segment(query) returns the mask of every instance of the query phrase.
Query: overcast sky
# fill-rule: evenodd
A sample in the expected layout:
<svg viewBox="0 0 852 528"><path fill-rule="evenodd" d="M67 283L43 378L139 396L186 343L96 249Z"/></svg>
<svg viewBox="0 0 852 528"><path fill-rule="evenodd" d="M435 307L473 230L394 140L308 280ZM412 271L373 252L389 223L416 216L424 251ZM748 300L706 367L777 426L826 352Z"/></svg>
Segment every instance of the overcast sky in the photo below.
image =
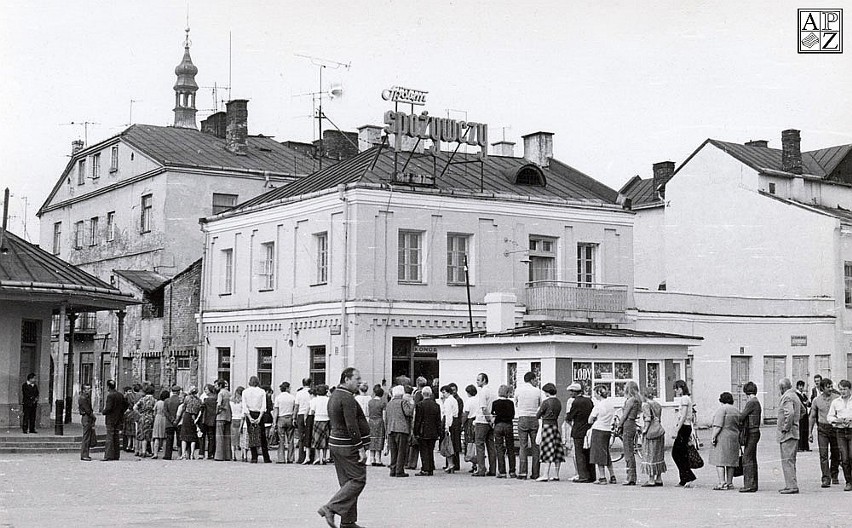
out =
<svg viewBox="0 0 852 528"><path fill-rule="evenodd" d="M852 48L841 55L797 55L797 8L810 6L786 1L501 1L284 1L280 2L195 0L188 2L193 61L197 67L199 121L214 109L213 86L229 84L229 33L231 37L231 97L249 99L249 133L275 136L279 140L312 140L316 136L311 97L297 95L320 91L317 67L298 54L349 64L351 68L325 69L323 91L333 83L343 83L344 96L324 104L325 114L344 130L380 121L389 104L380 98L381 89L397 84L429 91L426 109L435 114L488 123L491 142L502 138L517 142L516 155L522 152L520 135L539 130L554 132L554 156L616 189L634 175L649 177L652 163L669 159L680 163L707 137L739 142L763 138L778 148L783 128L801 129L803 151L852 142ZM147 0L143 2L2 1L0 11L0 187L11 187L11 230L23 235L23 219L30 239L38 241L38 222L35 213L67 164L71 141L84 136L83 122L88 122L89 145L117 134L131 121L165 126L173 123L175 68L182 56L187 9L186 1Z"/></svg>

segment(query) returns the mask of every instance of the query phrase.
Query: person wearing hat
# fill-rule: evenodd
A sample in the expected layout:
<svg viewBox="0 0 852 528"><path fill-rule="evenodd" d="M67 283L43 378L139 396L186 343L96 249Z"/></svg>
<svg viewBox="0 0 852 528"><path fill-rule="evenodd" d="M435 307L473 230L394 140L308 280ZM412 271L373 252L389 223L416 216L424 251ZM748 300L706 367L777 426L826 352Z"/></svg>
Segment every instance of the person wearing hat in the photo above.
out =
<svg viewBox="0 0 852 528"><path fill-rule="evenodd" d="M584 438L591 425L587 422L594 406L592 400L583 394L583 389L580 383L574 382L567 387L570 397L574 398L570 411L566 415L565 420L572 423L571 436L574 443L574 451L578 477L574 482L591 483L596 480L596 469L589 461L590 449L584 446Z"/></svg>

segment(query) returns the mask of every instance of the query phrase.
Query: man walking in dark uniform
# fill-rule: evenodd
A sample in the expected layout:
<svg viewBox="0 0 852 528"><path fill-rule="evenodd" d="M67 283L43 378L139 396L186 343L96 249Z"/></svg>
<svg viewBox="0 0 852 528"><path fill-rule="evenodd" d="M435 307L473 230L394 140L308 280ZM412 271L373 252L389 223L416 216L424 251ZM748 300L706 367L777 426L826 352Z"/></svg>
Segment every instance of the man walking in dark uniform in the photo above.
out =
<svg viewBox="0 0 852 528"><path fill-rule="evenodd" d="M35 383L36 375L33 373L28 374L26 382L22 386L22 397L23 417L22 428L24 434L31 433L38 433L35 429L39 391L37 384Z"/></svg>
<svg viewBox="0 0 852 528"><path fill-rule="evenodd" d="M182 389L180 386L176 385L171 387L170 397L165 400L164 405L163 412L166 424L165 432L166 436L164 448L163 460L171 460L173 455L174 441L179 426L177 412L181 403L179 395Z"/></svg>
<svg viewBox="0 0 852 528"><path fill-rule="evenodd" d="M86 461L91 461L89 449L95 445L95 424L96 418L93 411L91 399L91 386L88 384L83 384L78 399L78 409L81 416L81 423L83 430L81 446L80 452L81 460Z"/></svg>
<svg viewBox="0 0 852 528"><path fill-rule="evenodd" d="M331 429L329 440L329 446L341 488L327 503L318 509L318 514L325 519L329 527L336 528L335 515L339 515L341 519L340 528L362 528L357 523L357 504L359 496L366 484L366 455L365 446L370 442L370 433L369 426L363 411L354 397L361 382L359 370L349 366L341 373L340 384L329 397L328 408Z"/></svg>
<svg viewBox="0 0 852 528"><path fill-rule="evenodd" d="M119 460L120 454L120 435L124 414L127 404L124 396L120 393L116 391L116 385L114 380L107 380L107 386L108 392L106 398L103 413L105 417L106 435L104 461Z"/></svg>

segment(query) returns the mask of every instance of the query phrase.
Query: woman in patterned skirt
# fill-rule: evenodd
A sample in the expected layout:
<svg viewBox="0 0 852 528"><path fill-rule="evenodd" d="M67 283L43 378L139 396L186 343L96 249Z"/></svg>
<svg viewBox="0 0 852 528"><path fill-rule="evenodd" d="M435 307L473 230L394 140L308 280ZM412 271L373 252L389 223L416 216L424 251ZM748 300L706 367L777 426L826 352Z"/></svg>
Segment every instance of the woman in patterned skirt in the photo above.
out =
<svg viewBox="0 0 852 528"><path fill-rule="evenodd" d="M368 462L373 466L383 466L381 459L385 436L384 413L387 402L383 397L385 392L381 386L377 384L373 389L373 397L368 403L368 421L370 429L370 439Z"/></svg>
<svg viewBox="0 0 852 528"><path fill-rule="evenodd" d="M198 389L194 386L189 387L189 393L184 400L180 434L182 447L181 452L181 459L196 459L196 446L199 438L198 433L198 424L199 416L204 406L203 402L197 397Z"/></svg>
<svg viewBox="0 0 852 528"><path fill-rule="evenodd" d="M648 475L648 481L641 486L648 487L663 486L662 475L667 470L664 457L665 451L665 431L656 427L660 425L662 406L654 400L656 389L650 386L645 389L645 401L642 405L643 426L642 431L642 471ZM647 438L648 431L656 421L652 434L659 435L654 438Z"/></svg>
<svg viewBox="0 0 852 528"><path fill-rule="evenodd" d="M320 385L315 388L316 397L311 400L309 414L314 417L311 447L316 450L316 458L313 464L325 464L330 461L329 457L328 442L330 431L328 409L328 385Z"/></svg>
<svg viewBox="0 0 852 528"><path fill-rule="evenodd" d="M136 453L137 457L149 457L150 444L152 439L155 414L156 399L153 395L155 391L153 385L147 385L144 390L145 394L135 405L135 409L139 414L137 437L140 444Z"/></svg>
<svg viewBox="0 0 852 528"><path fill-rule="evenodd" d="M541 422L540 462L547 463L547 471L536 480L542 482L550 480L559 481L559 470L562 463L565 459L561 435L558 425L558 419L562 406L560 401L556 398L557 390L553 383L547 383L541 389L547 396L541 404L536 416ZM555 465L555 474L551 477L551 465Z"/></svg>

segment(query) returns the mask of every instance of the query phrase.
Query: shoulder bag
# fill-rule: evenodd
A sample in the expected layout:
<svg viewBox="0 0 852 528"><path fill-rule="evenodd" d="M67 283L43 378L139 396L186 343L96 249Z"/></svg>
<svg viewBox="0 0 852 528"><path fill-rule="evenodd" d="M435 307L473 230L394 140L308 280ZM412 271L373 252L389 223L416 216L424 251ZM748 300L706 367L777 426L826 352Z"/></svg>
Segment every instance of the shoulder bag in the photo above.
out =
<svg viewBox="0 0 852 528"><path fill-rule="evenodd" d="M651 440L659 438L665 435L665 431L660 422L660 416L657 416L654 410L653 406L650 407L652 418L651 422L645 435L646 438Z"/></svg>

